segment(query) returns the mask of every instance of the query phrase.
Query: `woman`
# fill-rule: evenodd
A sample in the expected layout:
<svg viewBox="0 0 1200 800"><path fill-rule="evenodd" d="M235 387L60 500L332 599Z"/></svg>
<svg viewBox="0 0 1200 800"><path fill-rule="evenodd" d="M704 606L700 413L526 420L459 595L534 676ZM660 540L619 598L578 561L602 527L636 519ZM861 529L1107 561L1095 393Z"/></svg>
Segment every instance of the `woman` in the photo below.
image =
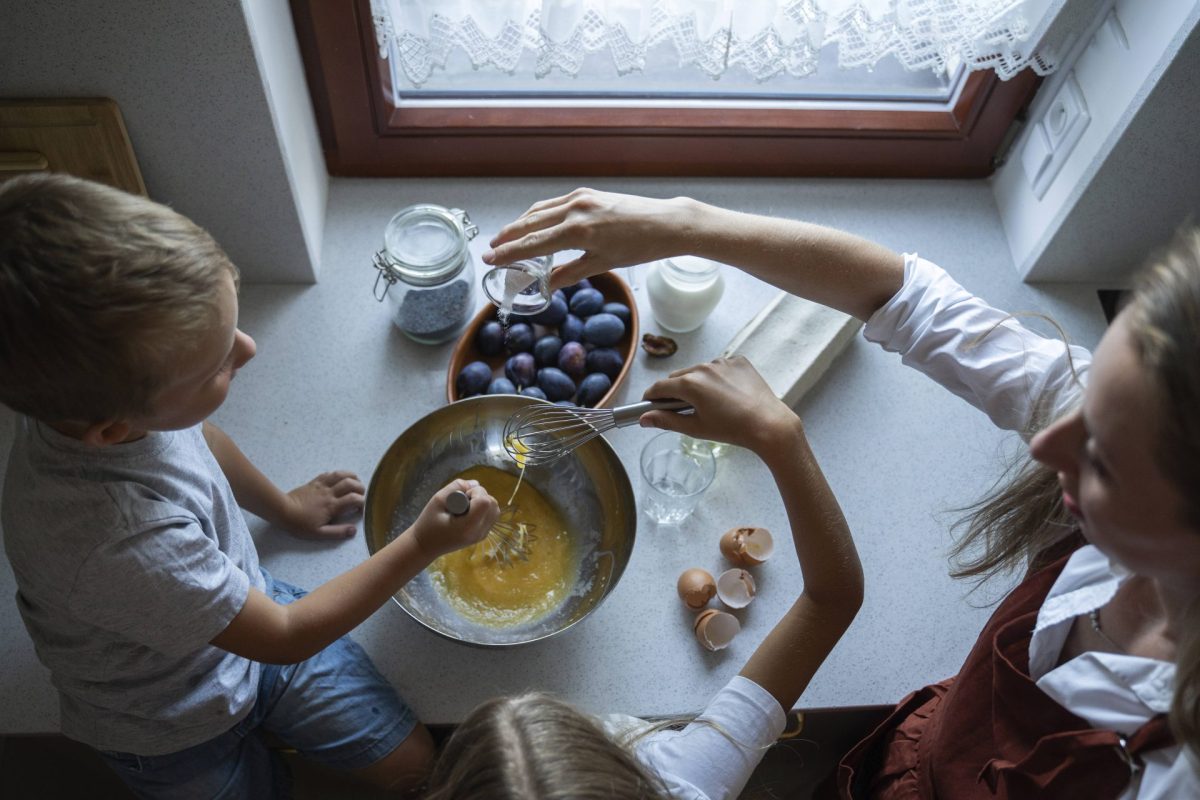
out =
<svg viewBox="0 0 1200 800"><path fill-rule="evenodd" d="M536 204L497 235L483 260L495 265L572 248L584 255L556 269L552 285L564 286L605 270L685 253L729 263L785 290L856 316L867 323L864 334L989 414L994 422L1029 439L1033 463L1005 491L981 504L957 553L967 559L959 574L987 575L1010 568L1028 568L1027 578L1002 602L956 678L921 690L902 701L890 719L852 752L840 769L839 786L846 796L925 797L1200 797L1200 520L1200 258L1200 231L1184 233L1171 252L1141 272L1135 292L1091 356L1086 351L1038 336L966 292L936 265L821 226L747 215L680 198L657 200L583 190Z"/></svg>

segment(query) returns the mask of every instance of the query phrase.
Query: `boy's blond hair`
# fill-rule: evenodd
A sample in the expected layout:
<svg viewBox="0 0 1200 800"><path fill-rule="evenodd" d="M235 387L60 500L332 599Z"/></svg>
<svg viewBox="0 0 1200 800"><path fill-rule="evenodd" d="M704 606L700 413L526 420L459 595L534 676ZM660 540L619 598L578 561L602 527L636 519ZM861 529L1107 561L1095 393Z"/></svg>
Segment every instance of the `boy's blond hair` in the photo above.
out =
<svg viewBox="0 0 1200 800"><path fill-rule="evenodd" d="M0 401L17 411L48 422L73 421L91 423L149 413L155 394L164 387L197 335L213 323L220 283L227 273L237 277L237 270L213 238L190 220L161 204L100 184L60 174L34 174L0 183Z"/></svg>

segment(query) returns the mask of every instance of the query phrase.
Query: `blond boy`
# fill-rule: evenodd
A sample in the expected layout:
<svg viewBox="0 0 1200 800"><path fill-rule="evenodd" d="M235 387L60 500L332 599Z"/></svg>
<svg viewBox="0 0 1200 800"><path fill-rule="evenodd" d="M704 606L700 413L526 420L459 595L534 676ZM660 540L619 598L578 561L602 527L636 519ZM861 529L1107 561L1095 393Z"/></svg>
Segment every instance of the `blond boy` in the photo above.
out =
<svg viewBox="0 0 1200 800"><path fill-rule="evenodd" d="M355 525L334 520L362 506L363 486L351 472L331 472L285 494L257 470L226 435L205 419L223 403L235 374L256 354L253 340L237 328L237 270L206 231L162 205L90 182L59 175L39 175L0 182L0 401L20 414L0 506L5 548L17 581L20 614L60 694L62 731L98 750L138 795L149 797L286 797L288 776L254 731L266 729L313 759L351 772L379 786L407 788L418 782L433 752L428 733L347 634L438 555L481 540L498 513L496 502L474 482L457 481L434 495L415 524L369 560L307 594L262 570L240 506L297 536L353 536ZM468 515L453 518L443 500L453 490L466 491L472 500Z"/></svg>

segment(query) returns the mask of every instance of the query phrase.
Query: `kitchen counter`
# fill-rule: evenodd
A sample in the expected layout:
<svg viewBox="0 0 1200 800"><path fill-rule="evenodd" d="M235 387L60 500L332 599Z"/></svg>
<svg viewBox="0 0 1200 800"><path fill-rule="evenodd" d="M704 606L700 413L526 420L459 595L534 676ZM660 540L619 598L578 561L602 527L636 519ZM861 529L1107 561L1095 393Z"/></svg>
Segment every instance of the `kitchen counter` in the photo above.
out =
<svg viewBox="0 0 1200 800"><path fill-rule="evenodd" d="M658 527L641 514L635 550L618 587L590 617L564 633L533 645L501 650L479 649L451 642L424 629L390 602L353 633L426 722L455 722L490 695L533 689L550 690L592 711L658 715L695 711L736 672L799 592L801 581L782 506L766 469L748 452L736 450L720 458L718 476L698 511L679 528ZM863 610L799 703L807 708L892 703L912 689L955 673L1004 586L973 587L949 579L946 555L954 512L989 490L1020 441L994 430L983 415L858 336L798 406L813 446L855 535L868 583ZM389 216L410 203L429 202L466 209L481 231L471 250L481 254L490 236L534 201L573 189L573 180L334 180L331 185L321 278L317 285L243 285L240 324L258 343L258 356L239 373L227 402L213 418L278 485L289 489L328 469L352 469L366 482L386 448L408 425L445 402L446 366L453 343L428 347L406 340L391 324L387 306L372 299L372 259ZM1083 345L1093 346L1104 326L1093 285L1022 285L1013 268L989 187L980 181L592 179L601 188L665 196L683 194L747 211L802 218L858 232L897 250L916 250L948 269L962 284L1001 308L1051 314ZM717 537L733 525L764 525L776 533L776 556L755 571L761 593L739 616L744 628L725 652L705 653L692 638L691 617L675 596L675 577L688 566L722 570ZM12 570L0 567L0 734L57 731L57 697L17 614ZM681 350L669 359L637 357L617 401L634 402L648 384L674 369L714 357L777 290L730 269L723 301L699 331L676 335ZM250 518L262 561L275 575L310 589L368 556L363 536L335 543L299 541ZM636 455L653 432L632 427L608 435L641 497ZM635 290L644 332L657 332L646 297L644 266L621 272ZM11 442L13 414L0 408L0 452Z"/></svg>

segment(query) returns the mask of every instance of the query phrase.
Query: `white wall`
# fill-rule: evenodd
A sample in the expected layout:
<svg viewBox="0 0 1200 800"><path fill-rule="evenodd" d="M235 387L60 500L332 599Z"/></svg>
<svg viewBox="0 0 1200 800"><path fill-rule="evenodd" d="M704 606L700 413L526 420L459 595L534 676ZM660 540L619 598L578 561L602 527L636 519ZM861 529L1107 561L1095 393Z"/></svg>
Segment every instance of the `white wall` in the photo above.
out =
<svg viewBox="0 0 1200 800"><path fill-rule="evenodd" d="M1186 217L1200 213L1200 138L1196 121L1200 107L1200 83L1196 79L1200 50L1200 3L1195 0L1118 0L1112 4L1116 20L1109 20L1090 37L1083 38L1077 59L1046 80L1030 110L1030 120L1009 155L1008 161L992 178L993 190L1017 272L1027 281L1080 281L1121 286L1147 254L1166 242ZM1033 193L1021 155L1068 74L1075 75L1090 120L1041 199Z"/></svg>
<svg viewBox="0 0 1200 800"><path fill-rule="evenodd" d="M119 104L150 196L175 208L209 230L238 264L247 282L312 282L316 277L328 183L285 0L243 0L213 0L169 3L141 0L86 4L67 0L40 0L36 2L7 2L0 16L0 97L110 97Z"/></svg>
<svg viewBox="0 0 1200 800"><path fill-rule="evenodd" d="M299 49L287 0L242 0L253 48L262 78L293 198L298 208L311 263L319 266L329 182Z"/></svg>

